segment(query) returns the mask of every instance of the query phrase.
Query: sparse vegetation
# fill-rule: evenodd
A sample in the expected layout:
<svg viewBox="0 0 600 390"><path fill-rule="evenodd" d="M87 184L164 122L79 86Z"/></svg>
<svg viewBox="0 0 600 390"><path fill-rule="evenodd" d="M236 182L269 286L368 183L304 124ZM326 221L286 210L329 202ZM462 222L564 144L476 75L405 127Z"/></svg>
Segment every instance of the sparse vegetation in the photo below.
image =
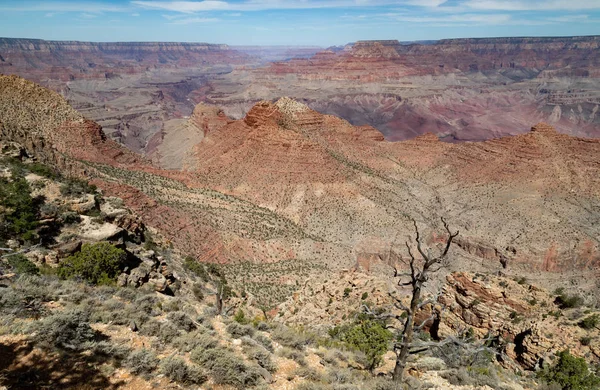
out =
<svg viewBox="0 0 600 390"><path fill-rule="evenodd" d="M131 353L125 362L125 366L134 374L140 375L148 377L158 366L159 360L154 352L150 350L145 349L141 349Z"/></svg>
<svg viewBox="0 0 600 390"><path fill-rule="evenodd" d="M206 381L207 377L197 365L188 365L182 358L171 356L164 359L160 363L160 372L171 380L184 384L200 384Z"/></svg>
<svg viewBox="0 0 600 390"><path fill-rule="evenodd" d="M80 196L86 194L94 194L97 190L96 186L90 184L86 181L76 178L69 178L60 186L60 191L63 196Z"/></svg>
<svg viewBox="0 0 600 390"><path fill-rule="evenodd" d="M354 324L333 328L330 332L330 336L343 342L349 347L365 354L367 359L367 367L371 372L381 363L383 354L389 349L389 345L393 338L393 334L384 327L386 325L362 315Z"/></svg>
<svg viewBox="0 0 600 390"><path fill-rule="evenodd" d="M220 347L206 349L199 347L191 352L191 359L195 362L208 370L216 384L230 385L242 389L258 384L262 377L258 369L247 364L238 356L230 350Z"/></svg>
<svg viewBox="0 0 600 390"><path fill-rule="evenodd" d="M584 298L576 294L572 295L565 294L563 289L560 289L554 292L561 292L555 299L555 303L562 309L575 308L581 307L584 302Z"/></svg>
<svg viewBox="0 0 600 390"><path fill-rule="evenodd" d="M79 277L93 284L112 284L120 271L126 256L124 251L105 242L95 244L84 244L79 252L69 257L62 262L58 270L58 275L63 279Z"/></svg>
<svg viewBox="0 0 600 390"><path fill-rule="evenodd" d="M552 365L543 369L538 375L543 380L550 384L558 384L562 390L590 390L600 388L600 378L589 370L587 364L583 358L573 357L567 349L558 353L556 362Z"/></svg>
<svg viewBox="0 0 600 390"><path fill-rule="evenodd" d="M600 315L596 314L587 317L580 321L578 324L581 328L589 330L590 329L596 328L600 320Z"/></svg>
<svg viewBox="0 0 600 390"><path fill-rule="evenodd" d="M14 272L18 274L24 274L35 275L39 274L39 270L37 266L27 259L24 255L20 254L17 254L7 257L8 263Z"/></svg>
<svg viewBox="0 0 600 390"><path fill-rule="evenodd" d="M58 312L48 317L33 325L36 333L36 340L46 345L52 345L56 347L64 349L79 350L83 348L86 342L94 340L96 334L90 326L89 321L89 312L77 309L62 312Z"/></svg>

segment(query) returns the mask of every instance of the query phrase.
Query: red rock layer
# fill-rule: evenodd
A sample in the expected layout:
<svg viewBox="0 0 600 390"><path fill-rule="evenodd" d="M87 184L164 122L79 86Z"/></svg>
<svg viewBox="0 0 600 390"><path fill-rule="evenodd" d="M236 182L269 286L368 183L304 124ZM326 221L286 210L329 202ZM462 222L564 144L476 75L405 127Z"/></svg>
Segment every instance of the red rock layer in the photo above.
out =
<svg viewBox="0 0 600 390"><path fill-rule="evenodd" d="M38 82L48 79L67 81L77 79L91 79L116 77L120 74L137 74L156 67L189 67L203 65L226 64L239 64L248 61L248 55L229 49L228 45L219 45L200 43L132 42L100 43L69 41L50 41L27 39L0 38L0 73L9 74L16 74Z"/></svg>
<svg viewBox="0 0 600 390"><path fill-rule="evenodd" d="M416 218L422 226L435 226L444 215L462 232L457 258L482 261L499 268L505 265L548 272L593 270L600 266L600 256L595 242L600 194L600 141L560 135L547 125L538 124L527 134L488 141L455 145L441 142L430 133L406 142L384 142L380 133L369 127L355 127L338 118L322 115L291 99L258 103L243 120L229 121L217 111L200 107L192 121L206 128L206 137L196 146L191 173L156 170L136 155L105 139L100 128L71 109L59 95L19 78L0 76L0 137L22 143L40 159L75 175L96 177L97 182L107 193L121 196L151 226L155 226L181 250L208 261L315 259L342 267L366 254L374 261L385 258L385 252L398 238L413 234L408 217ZM434 244L440 237L430 236Z"/></svg>
<svg viewBox="0 0 600 390"><path fill-rule="evenodd" d="M309 59L296 59L286 62L275 63L266 71L271 74L284 74L293 73L309 79L373 81L395 79L412 75L434 74L461 71L478 71L523 68L550 72L559 71L561 75L597 77L597 69L600 65L600 36L595 36L583 37L533 38L498 38L441 40L430 44L416 44L404 45L397 41L360 41L346 47L342 52L336 53L330 50L318 53Z"/></svg>

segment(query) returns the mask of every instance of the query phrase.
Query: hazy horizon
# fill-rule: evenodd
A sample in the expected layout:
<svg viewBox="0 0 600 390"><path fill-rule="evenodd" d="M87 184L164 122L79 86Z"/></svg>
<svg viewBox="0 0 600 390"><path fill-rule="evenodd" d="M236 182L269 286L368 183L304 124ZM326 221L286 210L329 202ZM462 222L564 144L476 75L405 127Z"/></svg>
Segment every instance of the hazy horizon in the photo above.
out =
<svg viewBox="0 0 600 390"><path fill-rule="evenodd" d="M101 42L195 42L218 43L236 46L260 45L265 46L290 45L327 47L342 45L359 40L375 40L396 39L400 41L432 40L458 38L565 36L600 35L600 0L400 0L298 0L158 1L136 0L60 1L6 1L0 1L0 37Z"/></svg>

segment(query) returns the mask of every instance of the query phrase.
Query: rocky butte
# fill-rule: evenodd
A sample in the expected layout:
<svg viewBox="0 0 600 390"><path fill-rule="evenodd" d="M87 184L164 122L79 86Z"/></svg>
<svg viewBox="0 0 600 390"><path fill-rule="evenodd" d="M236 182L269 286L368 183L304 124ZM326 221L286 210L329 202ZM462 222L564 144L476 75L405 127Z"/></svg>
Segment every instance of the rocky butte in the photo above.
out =
<svg viewBox="0 0 600 390"><path fill-rule="evenodd" d="M599 36L579 37L458 39L406 44L396 41L360 41L346 46L341 50L334 48L320 52L308 59L300 58L276 62L255 70L237 69L212 84L212 90L208 91L206 101L223 108L228 115L241 119L258 100L289 96L301 101L317 111L342 117L355 125L371 125L383 133L388 140L405 140L431 131L448 142L483 140L521 133L535 121L549 123L562 133L596 138L599 133L598 113L600 101L598 92Z"/></svg>
<svg viewBox="0 0 600 390"><path fill-rule="evenodd" d="M582 291L595 292L594 286L578 282L580 274L595 274L599 260L598 249L599 167L594 157L600 152L600 141L561 134L548 125L540 123L524 134L481 142L454 144L444 143L432 134L401 142L386 142L381 133L369 126L354 126L342 119L319 113L289 98L257 103L242 120L230 120L221 111L199 106L185 127L191 142L182 147L166 133L161 145L178 145L163 156L157 147L157 160L186 161L181 171L159 169L105 137L99 126L81 117L59 95L17 77L0 77L0 120L3 138L22 142L43 161L81 176L89 177L108 194L119 195L145 223L160 230L178 249L203 261L223 263L249 262L257 264L291 261L316 264L333 272L359 265L368 269L388 263L390 247L399 249L412 230L411 217L427 228L429 242L437 242L441 215L462 231L450 269L484 270L512 275L526 275L532 281L556 286L574 282Z"/></svg>

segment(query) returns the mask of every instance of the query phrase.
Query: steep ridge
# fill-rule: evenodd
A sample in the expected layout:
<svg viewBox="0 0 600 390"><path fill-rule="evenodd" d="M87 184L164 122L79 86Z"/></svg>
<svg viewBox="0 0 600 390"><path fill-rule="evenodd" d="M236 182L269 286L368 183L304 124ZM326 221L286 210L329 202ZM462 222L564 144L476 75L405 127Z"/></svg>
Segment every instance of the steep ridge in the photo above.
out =
<svg viewBox="0 0 600 390"><path fill-rule="evenodd" d="M451 270L483 270L528 276L533 282L560 285L597 271L600 260L598 245L600 206L600 167L595 158L600 151L600 141L560 135L546 125L536 125L530 133L478 143L450 144L442 142L434 135L425 135L406 142L385 142L381 134L369 126L356 127L341 119L319 113L288 98L257 104L242 121L227 120L219 110L199 107L192 126L203 128L201 140L188 155L188 170L176 172L157 169L103 137L98 125L90 132L88 124L57 95L16 77L1 77L1 101L0 120L4 125L2 138L12 140L29 139L28 148L42 159L60 167L78 167L67 171L94 178L94 182L108 194L119 195L146 224L160 230L181 251L204 261L227 263L278 263L311 264L309 277L322 278L334 271L358 266L374 270L392 260L390 250L403 254L403 241L412 235L412 217L418 222L431 245L444 238L435 235L442 216L462 232L450 265ZM579 284L581 290L592 291L595 285ZM62 140L68 130L73 140Z"/></svg>
<svg viewBox="0 0 600 390"><path fill-rule="evenodd" d="M99 125L85 118L71 107L60 95L23 79L13 76L0 76L0 93L3 97L0 103L2 130L2 137L21 143L43 161L67 170L78 167L84 169L79 160L108 164L117 164L128 166L141 163L142 159L113 141L107 140Z"/></svg>
<svg viewBox="0 0 600 390"><path fill-rule="evenodd" d="M80 113L103 126L106 136L139 153L144 153L147 145L152 152L152 137L172 127L169 120L176 121L192 113L196 98L209 79L219 74L230 72L234 66L258 61L247 54L231 49L225 45L197 43L129 42L103 43L0 38L0 74L14 74L39 83L62 94Z"/></svg>
<svg viewBox="0 0 600 390"><path fill-rule="evenodd" d="M572 137L558 133L548 125L538 124L529 133L480 143L446 144L433 135L426 135L410 141L396 143L382 142L381 134L369 127L355 127L338 118L323 116L296 102L291 104L288 98L275 103L261 102L253 108L243 122L235 122L210 134L195 148L196 168L191 167L201 182L277 211L296 222L312 236L333 239L342 245L380 253L383 247L376 238L392 243L396 231L410 232L407 225L398 222L406 219L407 214L433 225L437 216L447 215L465 228L466 242L462 245L466 251L499 261L505 257L540 269L547 268L549 252L560 269L577 269L582 262L598 262L597 248L585 255L590 246L596 248L594 220L598 217L599 182L596 174L599 168L593 157L600 148L600 141ZM517 255L507 248L518 247ZM496 248L490 251L475 248Z"/></svg>
<svg viewBox="0 0 600 390"><path fill-rule="evenodd" d="M151 68L186 67L213 64L229 64L242 63L248 59L247 55L232 50L226 45L199 43L139 42L116 42L112 43L65 41L50 41L30 39L0 38L0 52L2 56L0 63L0 73L21 75L38 82L48 79L58 79L62 81L71 81L77 79L89 79L117 77L121 74L132 74L141 73Z"/></svg>

